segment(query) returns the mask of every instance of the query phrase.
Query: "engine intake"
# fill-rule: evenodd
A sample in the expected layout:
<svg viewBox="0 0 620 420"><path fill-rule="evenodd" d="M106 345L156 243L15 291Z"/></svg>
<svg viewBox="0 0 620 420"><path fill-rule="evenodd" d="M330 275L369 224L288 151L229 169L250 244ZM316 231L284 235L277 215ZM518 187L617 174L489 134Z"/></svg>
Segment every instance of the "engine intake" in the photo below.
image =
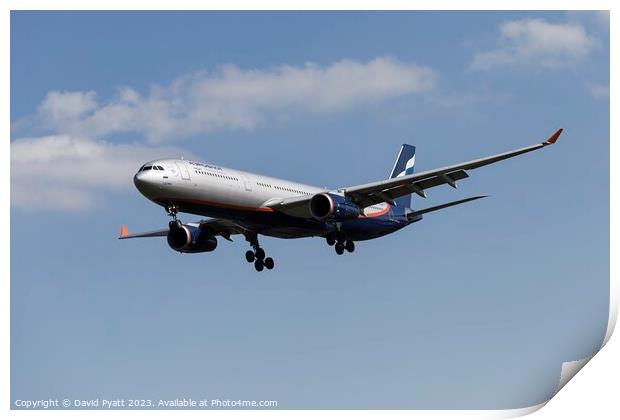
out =
<svg viewBox="0 0 620 420"><path fill-rule="evenodd" d="M177 224L179 225L173 224L170 228L167 237L167 241L170 247L178 252L189 253L211 252L217 248L217 239L213 236L203 231L198 227L189 225Z"/></svg>
<svg viewBox="0 0 620 420"><path fill-rule="evenodd" d="M339 195L328 193L320 193L315 195L311 198L309 206L312 217L320 221L328 219L342 220L355 219L361 214L360 208L354 203Z"/></svg>

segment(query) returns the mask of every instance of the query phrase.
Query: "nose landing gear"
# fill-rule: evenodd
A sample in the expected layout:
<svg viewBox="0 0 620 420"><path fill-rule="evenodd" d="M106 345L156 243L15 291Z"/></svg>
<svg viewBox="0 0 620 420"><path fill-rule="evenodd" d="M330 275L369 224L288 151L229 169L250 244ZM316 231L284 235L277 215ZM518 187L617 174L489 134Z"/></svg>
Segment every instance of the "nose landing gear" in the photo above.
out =
<svg viewBox="0 0 620 420"><path fill-rule="evenodd" d="M166 206L166 211L168 215L172 217L175 222L177 218L178 209L178 206L175 204L171 204Z"/></svg>
<svg viewBox="0 0 620 420"><path fill-rule="evenodd" d="M173 218L172 219L169 223L169 228L172 229L177 228L181 228L182 226L182 222L178 219L177 218L178 208L175 204L171 204L166 207L166 211L169 216Z"/></svg>

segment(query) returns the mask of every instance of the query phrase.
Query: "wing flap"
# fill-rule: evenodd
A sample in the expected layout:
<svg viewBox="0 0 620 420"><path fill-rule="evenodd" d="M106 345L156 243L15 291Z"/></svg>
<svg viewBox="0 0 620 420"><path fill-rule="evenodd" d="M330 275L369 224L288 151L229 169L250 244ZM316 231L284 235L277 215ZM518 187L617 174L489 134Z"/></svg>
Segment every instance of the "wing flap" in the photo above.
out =
<svg viewBox="0 0 620 420"><path fill-rule="evenodd" d="M456 182L469 176L465 170L458 170L444 174L433 176L413 182L409 181L405 181L392 187L368 194L354 192L348 194L355 202L364 207L392 200L401 196L414 193L426 198L424 190L444 184L449 184L456 189Z"/></svg>
<svg viewBox="0 0 620 420"><path fill-rule="evenodd" d="M469 175L464 171L474 169L527 153L554 144L564 129L559 129L545 141L530 146L482 158L406 176L346 188L345 194L358 204L363 207L385 201L381 199L381 193L385 193L394 198L414 192L425 197L424 190L438 185L447 184L454 186L456 180L465 178Z"/></svg>

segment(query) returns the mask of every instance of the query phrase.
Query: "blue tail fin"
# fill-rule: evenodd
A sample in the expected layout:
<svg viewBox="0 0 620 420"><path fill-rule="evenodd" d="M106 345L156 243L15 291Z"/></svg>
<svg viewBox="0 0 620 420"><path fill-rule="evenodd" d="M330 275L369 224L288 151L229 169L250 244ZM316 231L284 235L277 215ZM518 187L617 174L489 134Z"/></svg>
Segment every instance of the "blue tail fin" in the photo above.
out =
<svg viewBox="0 0 620 420"><path fill-rule="evenodd" d="M390 175L390 178L395 178L401 176L409 175L413 174L415 161L415 146L403 144ZM397 198L394 200L398 208L393 210L404 213L405 209L411 207L411 194Z"/></svg>

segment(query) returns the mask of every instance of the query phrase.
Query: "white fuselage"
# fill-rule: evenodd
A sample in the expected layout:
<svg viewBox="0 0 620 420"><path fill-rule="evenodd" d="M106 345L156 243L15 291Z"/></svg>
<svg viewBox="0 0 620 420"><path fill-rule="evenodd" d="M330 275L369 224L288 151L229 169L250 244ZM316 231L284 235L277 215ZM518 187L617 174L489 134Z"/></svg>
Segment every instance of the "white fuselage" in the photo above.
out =
<svg viewBox="0 0 620 420"><path fill-rule="evenodd" d="M149 199L161 205L173 202L188 202L203 207L206 211L188 211L194 213L213 217L212 208L256 212L267 212L272 211L267 205L288 197L309 196L326 191L324 188L227 168L216 165L189 160L166 159L146 163L135 176L134 181L139 191ZM364 208L364 214L377 214L387 209L386 202Z"/></svg>

